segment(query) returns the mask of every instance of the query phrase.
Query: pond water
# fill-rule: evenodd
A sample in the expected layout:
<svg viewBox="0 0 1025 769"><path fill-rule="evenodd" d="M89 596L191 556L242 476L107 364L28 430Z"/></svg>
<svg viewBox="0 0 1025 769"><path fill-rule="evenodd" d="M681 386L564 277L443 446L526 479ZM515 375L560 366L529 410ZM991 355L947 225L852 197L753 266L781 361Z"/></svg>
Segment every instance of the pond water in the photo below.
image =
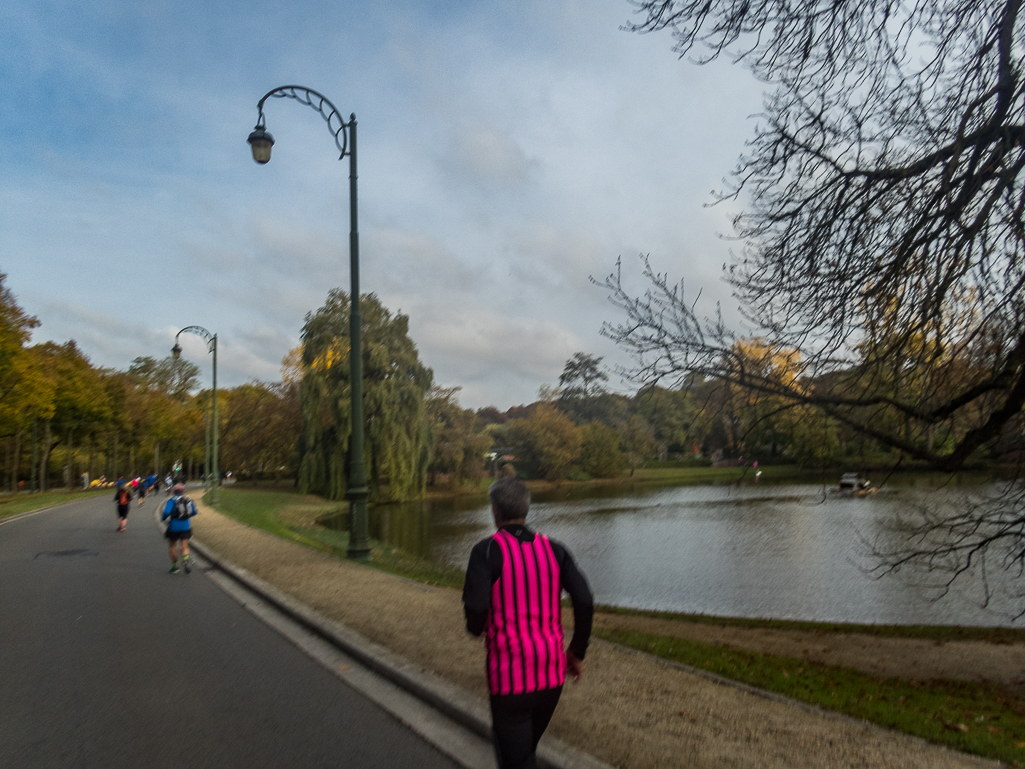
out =
<svg viewBox="0 0 1025 769"><path fill-rule="evenodd" d="M920 505L939 506L956 504L957 489L932 491L911 487L893 487L866 498L843 497L820 485L746 485L608 489L601 497L572 498L572 493L536 495L527 524L566 544L587 576L599 604L729 616L893 624L1010 625L1015 608L1014 594L1025 589L1025 584L999 571L991 607L983 609L980 579L966 579L937 601L939 577L910 569L883 576L871 571L877 563L870 554L870 543L893 547L899 542L896 521ZM471 546L494 530L486 501L458 499L376 507L371 510L371 536L433 560L464 568Z"/></svg>

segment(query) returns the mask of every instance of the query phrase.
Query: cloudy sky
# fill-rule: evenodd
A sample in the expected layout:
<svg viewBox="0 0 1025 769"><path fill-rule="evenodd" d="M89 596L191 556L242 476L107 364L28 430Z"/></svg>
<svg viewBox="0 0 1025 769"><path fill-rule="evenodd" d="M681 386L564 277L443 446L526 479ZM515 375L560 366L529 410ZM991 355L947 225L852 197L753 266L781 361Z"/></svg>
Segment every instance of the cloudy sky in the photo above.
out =
<svg viewBox="0 0 1025 769"><path fill-rule="evenodd" d="M599 333L603 321L619 319L606 294L587 279L605 277L622 255L627 278L641 290L639 254L702 295L707 310L732 304L719 276L729 256L730 207L706 205L743 150L761 103L761 88L743 69L725 63L701 68L675 57L667 34L641 35L621 30L634 11L626 0L558 0L355 2L275 2L7 0L0 8L0 268L22 307L42 321L33 341L75 339L94 364L125 369L135 356L165 356L182 326L200 325L219 335L218 378L222 386L279 378L281 358L298 342L305 314L321 306L330 287L348 287L348 160L339 163L331 136L317 112L288 99L267 102L267 128L275 137L274 158L266 167L253 163L245 139L255 124L259 97L278 85L301 84L324 93L344 115L357 115L362 289L410 317L411 335L439 384L460 387L464 407L509 406L533 401L540 386L556 384L565 361L578 351L604 356L608 365L626 361ZM182 335L186 355L209 376L209 357L199 337Z"/></svg>

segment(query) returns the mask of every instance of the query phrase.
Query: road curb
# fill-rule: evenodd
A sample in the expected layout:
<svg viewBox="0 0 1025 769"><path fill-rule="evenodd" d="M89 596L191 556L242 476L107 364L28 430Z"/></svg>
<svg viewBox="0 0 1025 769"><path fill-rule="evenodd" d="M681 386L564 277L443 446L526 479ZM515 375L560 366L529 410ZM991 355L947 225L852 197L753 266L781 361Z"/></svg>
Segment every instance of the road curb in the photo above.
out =
<svg viewBox="0 0 1025 769"><path fill-rule="evenodd" d="M219 570L319 637L324 639L374 672L485 739L491 742L490 709L485 702L433 673L411 662L345 626L325 617L254 574L224 558L211 548L192 538L191 547ZM545 736L541 741L537 754L539 766L549 769L613 769L609 765L554 738Z"/></svg>

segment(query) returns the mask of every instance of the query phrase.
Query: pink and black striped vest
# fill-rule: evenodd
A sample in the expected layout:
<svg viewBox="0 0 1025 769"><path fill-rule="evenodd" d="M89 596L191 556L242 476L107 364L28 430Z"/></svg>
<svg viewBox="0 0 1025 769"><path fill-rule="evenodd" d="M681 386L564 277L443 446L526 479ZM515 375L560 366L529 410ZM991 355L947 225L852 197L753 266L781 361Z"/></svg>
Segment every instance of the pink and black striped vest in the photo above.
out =
<svg viewBox="0 0 1025 769"><path fill-rule="evenodd" d="M486 642L489 689L491 694L502 695L526 693L560 686L565 682L566 666L560 597L560 570L548 538L536 532L533 542L523 542L504 530L499 530L493 537L493 545L501 548L503 563L501 575L492 587L491 611L487 628Z"/></svg>

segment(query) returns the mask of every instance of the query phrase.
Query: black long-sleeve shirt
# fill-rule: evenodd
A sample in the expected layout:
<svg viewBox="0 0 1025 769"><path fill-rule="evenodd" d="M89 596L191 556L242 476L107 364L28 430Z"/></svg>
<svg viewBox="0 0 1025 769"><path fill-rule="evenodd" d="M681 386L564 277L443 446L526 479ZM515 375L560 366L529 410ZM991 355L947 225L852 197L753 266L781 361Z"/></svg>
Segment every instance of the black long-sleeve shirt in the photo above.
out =
<svg viewBox="0 0 1025 769"><path fill-rule="evenodd" d="M491 536L476 544L471 552L463 592L463 599L467 630L475 636L481 635L486 628L491 607L492 587L502 574L504 559L501 548L493 543ZM593 596L585 577L577 567L570 552L561 543L548 539L560 569L560 587L569 594L573 606L574 618L574 630L569 648L578 659L584 660L591 632L593 619ZM532 542L535 536L534 532L520 524L510 524L501 528L523 542Z"/></svg>

